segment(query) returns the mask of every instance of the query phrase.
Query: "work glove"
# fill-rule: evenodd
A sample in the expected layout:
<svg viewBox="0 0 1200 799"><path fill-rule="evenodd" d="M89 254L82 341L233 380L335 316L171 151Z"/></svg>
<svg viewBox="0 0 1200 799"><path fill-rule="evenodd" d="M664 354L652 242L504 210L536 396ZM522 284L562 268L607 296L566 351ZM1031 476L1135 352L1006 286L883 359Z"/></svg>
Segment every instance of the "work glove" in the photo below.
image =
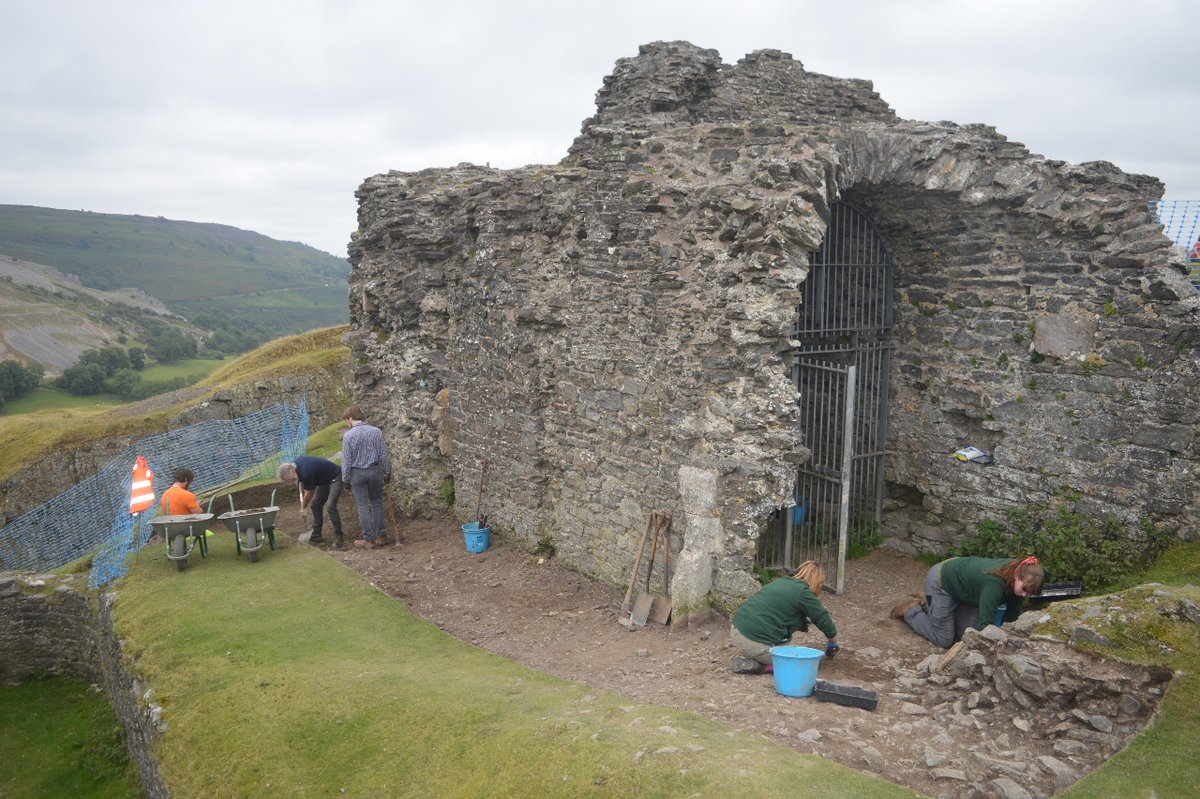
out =
<svg viewBox="0 0 1200 799"><path fill-rule="evenodd" d="M840 650L841 648L840 644L835 640L829 640L825 652L825 656L830 659L834 658Z"/></svg>

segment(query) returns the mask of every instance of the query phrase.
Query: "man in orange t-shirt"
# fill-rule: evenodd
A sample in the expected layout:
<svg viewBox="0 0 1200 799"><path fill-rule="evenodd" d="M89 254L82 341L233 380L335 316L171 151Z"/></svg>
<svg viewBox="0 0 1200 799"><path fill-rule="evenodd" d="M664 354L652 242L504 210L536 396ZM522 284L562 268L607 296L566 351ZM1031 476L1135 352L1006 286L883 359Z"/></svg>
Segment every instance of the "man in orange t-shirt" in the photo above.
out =
<svg viewBox="0 0 1200 799"><path fill-rule="evenodd" d="M199 514L203 512L201 507L194 493L189 490L190 483L194 480L194 475L191 470L182 467L175 470L173 477L175 481L171 488L167 489L162 496L161 507L164 515L176 515Z"/></svg>

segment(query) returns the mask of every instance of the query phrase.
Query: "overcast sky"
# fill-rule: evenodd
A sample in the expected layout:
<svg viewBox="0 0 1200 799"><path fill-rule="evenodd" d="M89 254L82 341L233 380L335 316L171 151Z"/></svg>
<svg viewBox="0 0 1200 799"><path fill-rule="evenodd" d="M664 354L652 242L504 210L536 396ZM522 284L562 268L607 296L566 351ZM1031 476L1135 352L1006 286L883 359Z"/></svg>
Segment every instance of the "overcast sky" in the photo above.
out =
<svg viewBox="0 0 1200 799"><path fill-rule="evenodd" d="M0 202L228 224L343 255L356 222L355 190L364 178L380 172L451 166L464 161L501 167L558 162L594 108L594 95L619 58L636 55L640 43L680 39L717 50L730 65L758 48L783 49L815 73L867 79L903 119L989 124L1038 154L1073 162L1103 160L1163 179L1169 199L1200 200L1200 75L1200 4L1194 0L807 0L669 0L569 0L510 2L327 0L0 0Z"/></svg>

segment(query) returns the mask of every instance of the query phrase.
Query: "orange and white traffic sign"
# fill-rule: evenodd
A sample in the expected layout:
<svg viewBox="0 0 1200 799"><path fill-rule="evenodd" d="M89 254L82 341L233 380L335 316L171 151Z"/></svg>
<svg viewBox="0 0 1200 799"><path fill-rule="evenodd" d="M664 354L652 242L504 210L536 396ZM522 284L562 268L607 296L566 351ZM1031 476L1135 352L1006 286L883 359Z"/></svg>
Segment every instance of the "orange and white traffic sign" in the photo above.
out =
<svg viewBox="0 0 1200 799"><path fill-rule="evenodd" d="M154 485L154 474L150 469L145 458L139 455L136 460L132 473L132 482L130 506L130 513L136 515L148 509L153 505L155 500Z"/></svg>

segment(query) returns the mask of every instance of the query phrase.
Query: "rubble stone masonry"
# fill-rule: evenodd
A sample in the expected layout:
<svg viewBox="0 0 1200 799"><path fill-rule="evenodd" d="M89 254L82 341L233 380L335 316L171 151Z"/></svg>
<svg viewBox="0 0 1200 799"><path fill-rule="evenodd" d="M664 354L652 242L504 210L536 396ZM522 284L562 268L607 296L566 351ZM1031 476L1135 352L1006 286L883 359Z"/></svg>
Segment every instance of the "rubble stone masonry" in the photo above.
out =
<svg viewBox="0 0 1200 799"><path fill-rule="evenodd" d="M1068 489L1082 493L1084 510L1150 518L1192 531L1196 523L1197 293L1146 202L1162 197L1162 183L1100 162L1073 165L1035 155L986 126L900 120L867 82L814 75L786 53L763 49L727 66L716 52L682 42L657 42L618 62L597 94L597 110L560 164L503 170L471 165L371 176L359 188L359 227L351 244L350 304L356 399L386 434L395 464L395 486L414 505L436 501L453 479L460 514L474 516L482 461L488 459L482 507L498 531L526 546L552 542L560 559L583 572L623 585L651 510L673 513L673 594L682 615L705 606L731 607L758 587L752 569L757 539L772 510L789 502L795 467L808 456L788 372L791 328L812 253L821 245L831 202L848 202L870 217L891 249L895 273L896 326L889 407L887 534L916 549L940 550L958 541L982 517ZM962 464L949 455L966 444L993 452L995 465Z"/></svg>

